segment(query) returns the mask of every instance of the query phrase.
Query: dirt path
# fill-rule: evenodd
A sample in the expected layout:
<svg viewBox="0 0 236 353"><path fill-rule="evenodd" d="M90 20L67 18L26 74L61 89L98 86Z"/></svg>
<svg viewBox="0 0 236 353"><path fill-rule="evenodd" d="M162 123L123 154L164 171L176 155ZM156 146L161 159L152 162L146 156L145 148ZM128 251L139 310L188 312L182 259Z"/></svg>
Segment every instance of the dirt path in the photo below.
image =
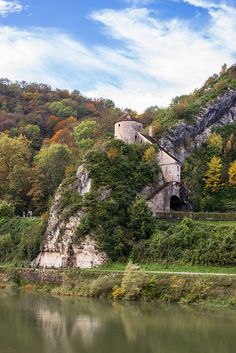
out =
<svg viewBox="0 0 236 353"><path fill-rule="evenodd" d="M151 271L149 270L144 272L151 274L160 274L179 275L183 275L202 276L223 276L236 277L236 274L229 273L225 273L203 272L190 272L180 271L182 272L176 271ZM90 270L94 272L109 273L122 273L125 271L123 270L112 270L92 269Z"/></svg>

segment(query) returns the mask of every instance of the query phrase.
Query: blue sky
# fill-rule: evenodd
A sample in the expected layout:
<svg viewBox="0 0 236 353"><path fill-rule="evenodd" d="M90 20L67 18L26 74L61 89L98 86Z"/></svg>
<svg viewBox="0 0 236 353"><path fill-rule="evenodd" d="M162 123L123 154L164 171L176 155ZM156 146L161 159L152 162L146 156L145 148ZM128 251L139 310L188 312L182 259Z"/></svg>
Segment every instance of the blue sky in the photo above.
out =
<svg viewBox="0 0 236 353"><path fill-rule="evenodd" d="M112 98L120 108L130 107L140 112L152 105L166 106L174 96L187 93L200 86L213 72L219 72L220 68L225 62L230 65L236 62L236 0L84 0L22 0L16 1L0 0L0 77L7 77L13 80L22 80L49 83L53 87L77 89L89 97L97 97Z"/></svg>

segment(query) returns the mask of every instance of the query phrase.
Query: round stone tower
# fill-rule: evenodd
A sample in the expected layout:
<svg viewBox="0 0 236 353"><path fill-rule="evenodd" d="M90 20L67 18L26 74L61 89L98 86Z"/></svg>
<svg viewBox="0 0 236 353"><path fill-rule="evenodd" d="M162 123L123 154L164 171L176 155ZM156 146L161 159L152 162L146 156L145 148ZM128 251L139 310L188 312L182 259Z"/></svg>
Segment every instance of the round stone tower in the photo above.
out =
<svg viewBox="0 0 236 353"><path fill-rule="evenodd" d="M121 117L121 119L114 124L115 134L114 132L114 137L118 139L122 140L127 143L133 143L138 142L139 138L138 134L139 132L143 132L143 125L140 121L126 113Z"/></svg>

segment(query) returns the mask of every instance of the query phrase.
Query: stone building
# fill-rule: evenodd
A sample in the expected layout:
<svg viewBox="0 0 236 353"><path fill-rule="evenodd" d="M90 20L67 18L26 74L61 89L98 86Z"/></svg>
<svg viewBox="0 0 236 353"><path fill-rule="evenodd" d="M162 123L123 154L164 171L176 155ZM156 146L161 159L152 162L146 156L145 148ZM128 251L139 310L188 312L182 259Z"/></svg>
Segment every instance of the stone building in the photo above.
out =
<svg viewBox="0 0 236 353"><path fill-rule="evenodd" d="M148 135L144 133L143 124L138 120L128 114L124 114L121 119L114 124L114 137L130 144L135 143L144 143L153 145L157 145L158 149L157 158L159 162L162 174L161 179L155 190L150 191L148 188L144 191L144 195L147 199L148 203L154 214L172 210L180 210L184 208L184 204L181 198L181 162L163 146L158 143L153 136L152 128L149 129L149 133Z"/></svg>

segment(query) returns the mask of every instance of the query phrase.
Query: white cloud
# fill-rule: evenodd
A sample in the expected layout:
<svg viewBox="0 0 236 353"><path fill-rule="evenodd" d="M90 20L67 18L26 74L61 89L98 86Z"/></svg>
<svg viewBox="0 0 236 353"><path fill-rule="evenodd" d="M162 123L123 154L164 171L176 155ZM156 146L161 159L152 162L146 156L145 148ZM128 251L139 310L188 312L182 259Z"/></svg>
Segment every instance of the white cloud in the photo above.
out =
<svg viewBox="0 0 236 353"><path fill-rule="evenodd" d="M149 4L155 1L153 0L124 0L126 3L131 5L138 6L144 6Z"/></svg>
<svg viewBox="0 0 236 353"><path fill-rule="evenodd" d="M0 16L4 17L11 13L17 13L22 11L23 9L23 5L18 1L10 1L0 0Z"/></svg>
<svg viewBox="0 0 236 353"><path fill-rule="evenodd" d="M211 20L209 26L198 32L192 28L189 22L181 20L162 20L152 18L147 9L129 9L117 12L109 10L94 14L94 18L104 24L107 28L107 33L120 40L134 59L136 67L136 76L131 75L124 80L120 93L124 100L129 101L131 106L136 106L139 110L148 105L156 104L165 105L170 101L171 97L189 92L204 82L209 75L218 71L224 62L230 64L234 63L236 56L236 49L233 44L236 36L235 9L225 10L227 9L209 10ZM102 85L98 84L97 91L106 96L111 92L113 99L119 90L111 91L111 87Z"/></svg>
<svg viewBox="0 0 236 353"><path fill-rule="evenodd" d="M48 83L55 87L74 89L78 89L88 96L97 97L112 98L121 108L129 107L141 111L150 105L167 105L174 96L187 93L199 86L212 74L219 71L223 63L233 64L236 57L236 35L235 8L207 7L210 18L209 24L199 31L192 27L190 22L176 19L169 20L154 18L147 9L131 8L120 10L106 10L97 12L92 15L94 20L98 21L105 29L105 33L111 38L118 40L115 48L108 46L97 46L89 48L64 33L51 29L44 29L37 28L26 30L21 30L16 28L0 27L0 77L8 77L13 80L22 80ZM187 0L196 3L204 0Z"/></svg>
<svg viewBox="0 0 236 353"><path fill-rule="evenodd" d="M206 0L183 0L184 3L187 3L194 6L203 8L208 9L219 9L223 10L230 11L232 8L228 2L226 1L216 0L212 1Z"/></svg>
<svg viewBox="0 0 236 353"><path fill-rule="evenodd" d="M56 86L67 88L75 88L75 84L79 88L79 84L84 85L84 82L88 83L89 74L94 71L98 71L103 70L104 66L101 60L96 58L96 54L86 48L78 42L74 40L67 35L52 29L44 29L36 28L29 30L20 30L16 28L8 27L0 27L0 52L2 53L0 63L0 76L9 78L13 80L21 80L43 82Z"/></svg>

